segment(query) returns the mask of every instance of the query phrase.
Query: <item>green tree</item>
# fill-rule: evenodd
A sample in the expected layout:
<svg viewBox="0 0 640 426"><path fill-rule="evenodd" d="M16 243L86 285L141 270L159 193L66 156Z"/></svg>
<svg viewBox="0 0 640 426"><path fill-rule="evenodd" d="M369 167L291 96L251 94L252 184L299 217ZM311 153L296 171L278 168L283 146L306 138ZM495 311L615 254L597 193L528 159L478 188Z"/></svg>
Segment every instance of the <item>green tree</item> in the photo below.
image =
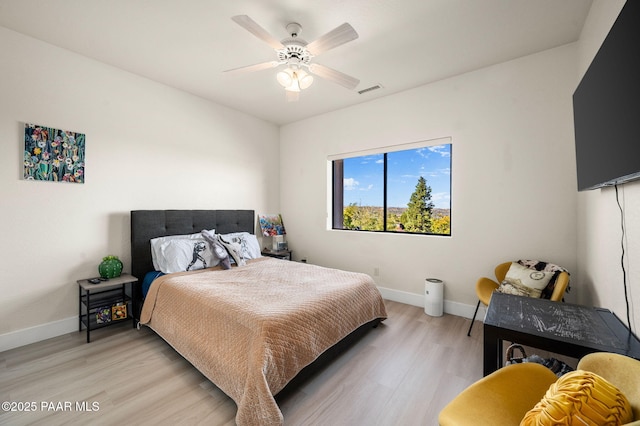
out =
<svg viewBox="0 0 640 426"><path fill-rule="evenodd" d="M401 223L401 216L397 214L392 213L388 213L387 216L387 231L395 231L397 226L397 225Z"/></svg>
<svg viewBox="0 0 640 426"><path fill-rule="evenodd" d="M450 216L439 216L441 217L432 218L432 222L431 226L433 234L448 235L451 233L450 228Z"/></svg>
<svg viewBox="0 0 640 426"><path fill-rule="evenodd" d="M355 203L352 203L343 209L343 228L346 229L360 230L377 231L383 230L382 209L381 207L364 206L359 206Z"/></svg>
<svg viewBox="0 0 640 426"><path fill-rule="evenodd" d="M380 231L384 230L383 225L383 209L380 207L363 207L363 212L364 216L362 221L362 225L361 229L366 230L376 231Z"/></svg>
<svg viewBox="0 0 640 426"><path fill-rule="evenodd" d="M343 229L358 229L357 225L356 225L358 213L358 207L356 203L351 203L343 209Z"/></svg>
<svg viewBox="0 0 640 426"><path fill-rule="evenodd" d="M426 179L421 176L418 180L415 190L412 194L406 210L401 214L401 219L406 231L412 232L431 233L431 218L434 205L431 201L431 187L427 185Z"/></svg>

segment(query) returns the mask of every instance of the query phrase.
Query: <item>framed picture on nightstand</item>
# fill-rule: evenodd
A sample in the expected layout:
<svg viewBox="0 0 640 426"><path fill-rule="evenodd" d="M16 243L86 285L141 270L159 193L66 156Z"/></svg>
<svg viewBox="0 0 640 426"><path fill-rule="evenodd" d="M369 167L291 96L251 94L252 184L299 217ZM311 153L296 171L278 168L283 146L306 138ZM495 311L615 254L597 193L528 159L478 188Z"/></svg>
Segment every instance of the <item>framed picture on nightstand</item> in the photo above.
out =
<svg viewBox="0 0 640 426"><path fill-rule="evenodd" d="M117 320L126 319L127 317L127 305L123 303L118 303L120 304L114 305L111 308L111 315L113 321Z"/></svg>
<svg viewBox="0 0 640 426"><path fill-rule="evenodd" d="M103 307L97 308L96 313L96 323L98 324L102 324L111 322L112 317L111 316L111 308L110 306L107 306Z"/></svg>

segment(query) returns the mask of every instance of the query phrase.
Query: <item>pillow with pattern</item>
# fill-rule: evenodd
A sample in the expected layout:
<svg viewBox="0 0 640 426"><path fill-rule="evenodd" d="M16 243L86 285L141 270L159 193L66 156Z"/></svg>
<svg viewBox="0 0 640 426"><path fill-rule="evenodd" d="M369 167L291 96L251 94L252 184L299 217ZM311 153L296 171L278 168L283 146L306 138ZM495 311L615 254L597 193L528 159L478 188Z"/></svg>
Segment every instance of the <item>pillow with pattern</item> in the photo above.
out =
<svg viewBox="0 0 640 426"><path fill-rule="evenodd" d="M242 249L241 245L237 242L231 242L226 240L222 235L218 235L217 238L220 243L225 247L234 263L238 266L242 266L246 265L246 262L242 255Z"/></svg>
<svg viewBox="0 0 640 426"><path fill-rule="evenodd" d="M162 244L170 240L179 239L195 239L202 238L202 233L195 233L193 234L188 234L172 235L160 237L155 238L150 240L152 256L152 260L154 268L154 270L159 271L161 270L158 262L158 258L161 257L160 248ZM212 229L209 231L215 233L215 229Z"/></svg>
<svg viewBox="0 0 640 426"><path fill-rule="evenodd" d="M157 262L160 271L166 274L170 273L188 271L207 268L217 265L220 261L214 256L209 244L201 237L199 238L178 238L166 240L159 246Z"/></svg>
<svg viewBox="0 0 640 426"><path fill-rule="evenodd" d="M235 232L221 235L224 240L229 243L240 245L240 255L245 260L255 259L261 257L261 252L260 245L255 235L248 232Z"/></svg>
<svg viewBox="0 0 640 426"><path fill-rule="evenodd" d="M230 261L229 254L227 250L218 239L217 235L211 231L203 230L202 234L204 238L208 243L215 257L219 260L219 264L225 269L230 269Z"/></svg>
<svg viewBox="0 0 640 426"><path fill-rule="evenodd" d="M541 297L542 291L547 285L555 273L534 270L526 267L514 262L511 265L505 277L505 279L500 285L497 291L503 293L537 298Z"/></svg>

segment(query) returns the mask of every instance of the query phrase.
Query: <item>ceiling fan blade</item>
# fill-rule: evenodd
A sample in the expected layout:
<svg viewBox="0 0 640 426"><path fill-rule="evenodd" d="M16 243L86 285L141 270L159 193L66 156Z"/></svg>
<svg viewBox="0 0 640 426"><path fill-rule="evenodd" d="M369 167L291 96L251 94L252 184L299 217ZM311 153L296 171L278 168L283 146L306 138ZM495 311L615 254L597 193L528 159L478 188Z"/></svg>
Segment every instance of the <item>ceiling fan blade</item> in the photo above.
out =
<svg viewBox="0 0 640 426"><path fill-rule="evenodd" d="M359 83L359 80L355 78L333 69L319 64L311 64L309 67L310 72L320 77L331 81L351 90L355 89Z"/></svg>
<svg viewBox="0 0 640 426"><path fill-rule="evenodd" d="M263 28L248 16L246 15L238 15L230 18L239 25L244 28L251 33L271 46L274 50L279 50L284 48L283 44L272 36Z"/></svg>
<svg viewBox="0 0 640 426"><path fill-rule="evenodd" d="M316 56L323 52L327 51L341 45L358 38L358 35L354 28L348 23L345 23L325 34L307 45L306 48L313 56Z"/></svg>
<svg viewBox="0 0 640 426"><path fill-rule="evenodd" d="M277 61L268 61L270 62L265 62L247 66L226 70L223 72L232 73L239 73L259 71L266 69L276 67L281 64Z"/></svg>

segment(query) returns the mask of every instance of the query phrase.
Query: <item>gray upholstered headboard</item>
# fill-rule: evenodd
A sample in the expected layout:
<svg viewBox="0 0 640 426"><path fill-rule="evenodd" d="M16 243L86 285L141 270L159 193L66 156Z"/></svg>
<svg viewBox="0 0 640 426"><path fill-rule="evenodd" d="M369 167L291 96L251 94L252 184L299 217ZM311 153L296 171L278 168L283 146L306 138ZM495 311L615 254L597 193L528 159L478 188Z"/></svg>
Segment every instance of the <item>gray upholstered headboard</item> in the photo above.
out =
<svg viewBox="0 0 640 426"><path fill-rule="evenodd" d="M216 229L216 233L245 232L254 233L256 220L254 210L136 210L131 212L131 265L132 273L141 283L146 273L154 270L151 254L150 240L157 237L171 235L190 234L199 232L205 229ZM142 296L141 285L135 286L132 293L134 314L138 319L142 304Z"/></svg>

